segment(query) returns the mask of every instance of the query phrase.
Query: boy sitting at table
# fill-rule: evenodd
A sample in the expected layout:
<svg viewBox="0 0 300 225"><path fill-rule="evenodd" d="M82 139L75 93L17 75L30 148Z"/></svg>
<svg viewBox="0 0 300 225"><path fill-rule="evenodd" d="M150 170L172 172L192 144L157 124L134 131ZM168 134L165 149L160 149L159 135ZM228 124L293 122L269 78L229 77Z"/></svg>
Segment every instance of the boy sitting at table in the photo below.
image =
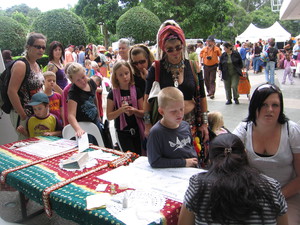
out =
<svg viewBox="0 0 300 225"><path fill-rule="evenodd" d="M198 163L197 154L193 146L193 141L189 125L186 121L183 121L184 111L184 98L182 92L178 89L174 87L166 87L159 92L158 97L158 112L162 115L162 119L155 124L151 129L147 143L147 154L150 165L155 168L180 167L197 167Z"/></svg>
<svg viewBox="0 0 300 225"><path fill-rule="evenodd" d="M29 118L27 122L27 129L21 125L17 127L17 131L28 137L45 136L61 136L62 132L62 127L61 123L57 117L53 114L49 113L49 100L48 96L44 93L37 93L32 96L31 100L28 105L32 106L34 113L34 115Z"/></svg>

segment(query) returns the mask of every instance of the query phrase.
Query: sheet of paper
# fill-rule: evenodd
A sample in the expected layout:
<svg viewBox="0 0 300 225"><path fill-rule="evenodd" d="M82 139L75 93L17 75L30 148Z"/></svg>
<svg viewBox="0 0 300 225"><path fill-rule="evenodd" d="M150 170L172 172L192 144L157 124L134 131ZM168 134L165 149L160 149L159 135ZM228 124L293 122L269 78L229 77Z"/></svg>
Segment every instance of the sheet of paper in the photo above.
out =
<svg viewBox="0 0 300 225"><path fill-rule="evenodd" d="M198 173L205 172L205 170L196 168L176 168L154 169L149 165L147 157L139 157L136 161L128 166L122 166L108 172L102 175L98 176L99 179L105 180L111 182L111 183L122 184L122 185L127 184L129 188L140 189L148 189L162 193L165 197L181 202L183 202L184 195L186 191L189 184L189 178L193 175Z"/></svg>
<svg viewBox="0 0 300 225"><path fill-rule="evenodd" d="M110 203L111 195L108 193L101 193L99 194L88 196L86 198L87 209L90 210L103 207L106 207L106 205L109 201Z"/></svg>
<svg viewBox="0 0 300 225"><path fill-rule="evenodd" d="M78 145L78 151L81 152L89 148L89 144L88 135L86 131L80 138L76 137Z"/></svg>
<svg viewBox="0 0 300 225"><path fill-rule="evenodd" d="M51 155L57 154L68 150L73 148L77 146L77 145L76 141L63 139L59 139L61 140L54 141L40 140L39 142L21 147L15 150L23 151L29 154L34 155L41 157L47 157Z"/></svg>

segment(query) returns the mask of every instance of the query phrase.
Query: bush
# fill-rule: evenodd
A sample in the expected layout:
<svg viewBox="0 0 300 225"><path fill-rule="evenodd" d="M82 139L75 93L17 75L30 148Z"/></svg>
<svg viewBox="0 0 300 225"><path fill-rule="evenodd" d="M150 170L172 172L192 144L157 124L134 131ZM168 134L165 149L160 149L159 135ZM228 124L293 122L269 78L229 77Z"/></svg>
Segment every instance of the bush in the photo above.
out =
<svg viewBox="0 0 300 225"><path fill-rule="evenodd" d="M12 51L12 55L19 55L24 51L24 47L26 40L26 32L23 26L13 19L9 17L4 16L0 16L0 44L1 50L5 50L7 49Z"/></svg>
<svg viewBox="0 0 300 225"><path fill-rule="evenodd" d="M140 43L149 41L153 44L156 40L156 35L161 23L158 17L150 11L142 7L138 6L132 8L123 14L118 20L116 26L116 30L117 34L120 38L124 37L125 38L134 39L134 43Z"/></svg>
<svg viewBox="0 0 300 225"><path fill-rule="evenodd" d="M33 28L34 32L42 33L46 36L48 40L48 44L54 41L58 41L62 43L66 48L69 44L78 45L83 44L83 45L87 44L87 38L88 38L86 26L82 19L75 14L65 9L56 9L58 10L53 10L43 13L37 18L33 24Z"/></svg>

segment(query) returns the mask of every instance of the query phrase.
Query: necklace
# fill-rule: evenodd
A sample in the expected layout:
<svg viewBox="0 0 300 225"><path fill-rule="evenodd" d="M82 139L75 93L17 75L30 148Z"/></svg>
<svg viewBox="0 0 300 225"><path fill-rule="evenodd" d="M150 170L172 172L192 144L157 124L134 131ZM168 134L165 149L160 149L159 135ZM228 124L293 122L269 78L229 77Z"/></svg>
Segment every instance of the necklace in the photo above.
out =
<svg viewBox="0 0 300 225"><path fill-rule="evenodd" d="M178 88L179 84L179 76L182 71L183 71L184 65L184 60L182 60L177 64L173 64L167 61L167 60L164 62L164 66L167 71L167 72L171 72L173 81L174 83L174 87Z"/></svg>

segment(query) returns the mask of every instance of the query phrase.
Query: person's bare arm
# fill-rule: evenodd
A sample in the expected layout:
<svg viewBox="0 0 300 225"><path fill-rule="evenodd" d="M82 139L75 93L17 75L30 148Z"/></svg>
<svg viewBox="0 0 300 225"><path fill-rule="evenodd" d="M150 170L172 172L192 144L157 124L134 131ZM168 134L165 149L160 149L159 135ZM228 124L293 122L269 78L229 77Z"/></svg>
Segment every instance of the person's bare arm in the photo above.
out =
<svg viewBox="0 0 300 225"><path fill-rule="evenodd" d="M144 100L143 105L144 113L148 113L147 112L149 113L152 109L151 110L151 106L148 102L149 95L147 94L144 95ZM145 137L148 137L150 132L150 130L152 126L152 124L150 123L145 123L145 133L144 131Z"/></svg>
<svg viewBox="0 0 300 225"><path fill-rule="evenodd" d="M13 66L11 70L11 76L10 81L8 87L8 91L7 93L10 101L14 109L17 113L20 116L21 120L25 120L27 117L27 116L22 106L18 93L19 90L25 77L26 70L26 66L25 62L19 61L13 65Z"/></svg>
<svg viewBox="0 0 300 225"><path fill-rule="evenodd" d="M85 132L79 125L77 120L76 118L77 102L74 101L69 99L68 102L68 120L71 125L75 131L75 134L77 137L81 137Z"/></svg>
<svg viewBox="0 0 300 225"><path fill-rule="evenodd" d="M297 154L293 154L293 160L294 168L296 173L296 177L293 179L282 188L282 192L286 199L300 192L300 153Z"/></svg>
<svg viewBox="0 0 300 225"><path fill-rule="evenodd" d="M186 208L184 204L182 204L181 210L179 215L178 224L179 225L194 225L195 223L195 217L194 213L190 211Z"/></svg>
<svg viewBox="0 0 300 225"><path fill-rule="evenodd" d="M284 215L277 217L277 225L288 225L289 223L288 222L288 218L287 214L284 214Z"/></svg>

